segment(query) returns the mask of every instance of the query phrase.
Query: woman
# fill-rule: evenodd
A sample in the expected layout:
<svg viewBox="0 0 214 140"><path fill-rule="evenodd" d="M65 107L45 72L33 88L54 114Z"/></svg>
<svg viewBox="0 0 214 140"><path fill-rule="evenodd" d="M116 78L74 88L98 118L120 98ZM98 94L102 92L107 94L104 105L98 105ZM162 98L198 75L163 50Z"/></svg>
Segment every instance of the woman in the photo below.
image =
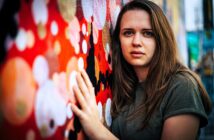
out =
<svg viewBox="0 0 214 140"><path fill-rule="evenodd" d="M160 7L150 1L144 0L140 1L133 1L128 3L121 9L112 38L112 58L113 80L112 95L113 95L111 111L113 119L110 131L103 126L99 119L93 87L85 71L81 71L77 76L78 87L74 87L74 91L80 106L80 108L73 104L72 109L79 119L87 136L91 139L104 139L108 140L112 139L153 139L186 140L197 139L200 128L207 124L207 116L211 111L211 103L208 95L198 77L191 71L178 61L176 49L176 42L171 28L165 16Z"/></svg>

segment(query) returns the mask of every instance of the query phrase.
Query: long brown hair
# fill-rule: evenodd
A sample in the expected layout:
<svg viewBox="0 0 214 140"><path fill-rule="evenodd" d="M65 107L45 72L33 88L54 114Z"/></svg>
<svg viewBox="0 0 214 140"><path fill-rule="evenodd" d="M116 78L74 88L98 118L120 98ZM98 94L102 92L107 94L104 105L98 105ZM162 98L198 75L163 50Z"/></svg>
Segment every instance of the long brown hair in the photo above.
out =
<svg viewBox="0 0 214 140"><path fill-rule="evenodd" d="M135 113L131 114L130 118L136 117L143 113L146 114L145 118L142 125L145 127L150 119L153 112L163 99L164 95L167 90L171 80L174 74L179 73L183 73L189 75L198 83L198 86L202 96L202 100L206 111L208 114L211 110L211 102L208 95L201 82L197 75L182 64L178 61L177 52L177 47L175 38L173 32L167 19L160 7L154 3L150 1L146 0L136 0L130 2L123 7L119 13L116 25L112 35L112 60L113 78L112 93L113 95L111 111L113 118L117 116L121 112L123 107L128 104L133 102L133 95L132 95L135 91L138 81L138 79L132 66L128 63L127 63L122 54L121 50L119 37L121 20L123 16L127 11L134 10L145 10L150 16L152 28L156 42L156 48L155 53L152 59L150 64L150 68L145 83L145 89L146 99L137 109Z"/></svg>

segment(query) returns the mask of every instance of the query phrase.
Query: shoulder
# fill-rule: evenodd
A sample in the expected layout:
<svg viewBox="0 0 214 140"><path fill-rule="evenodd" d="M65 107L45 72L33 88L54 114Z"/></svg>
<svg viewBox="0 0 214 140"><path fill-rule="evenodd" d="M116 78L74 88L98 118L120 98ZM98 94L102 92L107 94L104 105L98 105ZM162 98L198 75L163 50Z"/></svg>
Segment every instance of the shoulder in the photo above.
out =
<svg viewBox="0 0 214 140"><path fill-rule="evenodd" d="M187 114L191 114L195 115L199 117L201 121L201 125L203 125L207 123L207 115L205 111L201 96L201 94L196 81L190 74L184 74L177 74L173 77L168 89L163 99L161 106L164 110L164 118L166 119L169 117L176 115Z"/></svg>
<svg viewBox="0 0 214 140"><path fill-rule="evenodd" d="M188 100L194 98L196 97L194 96L198 96L198 98L200 98L200 94L198 86L196 81L190 74L182 73L183 74L178 73L180 74L175 74L172 78L167 90L164 98L167 100L171 100L173 99L175 101L180 99L181 100L185 98Z"/></svg>
<svg viewBox="0 0 214 140"><path fill-rule="evenodd" d="M171 95L172 93L175 97L178 93L179 97L181 95L196 94L200 95L201 94L199 89L199 85L196 80L194 76L188 73L179 73L174 75L172 76L174 77L172 77L169 85L167 90L167 94L170 96L173 96Z"/></svg>
<svg viewBox="0 0 214 140"><path fill-rule="evenodd" d="M196 81L194 77L188 73L179 73L175 74L172 78L172 80L170 84L171 86L175 85L178 86L182 86L186 87L190 86L193 87L198 88L197 82Z"/></svg>
<svg viewBox="0 0 214 140"><path fill-rule="evenodd" d="M179 74L175 74L172 78L167 90L165 97L168 100L172 100L172 99L176 101L176 100L180 100L185 99L186 101L189 100L197 98L199 99L197 100L201 100L201 97L198 85L196 81L193 76L187 73L177 73Z"/></svg>

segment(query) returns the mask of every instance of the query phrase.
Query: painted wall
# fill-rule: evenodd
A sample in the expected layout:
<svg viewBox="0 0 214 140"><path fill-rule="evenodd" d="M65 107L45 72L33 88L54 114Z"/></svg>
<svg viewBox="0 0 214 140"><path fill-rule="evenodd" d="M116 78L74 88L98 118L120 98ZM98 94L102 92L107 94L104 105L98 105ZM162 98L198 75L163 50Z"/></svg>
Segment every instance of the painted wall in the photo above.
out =
<svg viewBox="0 0 214 140"><path fill-rule="evenodd" d="M13 20L1 20L1 28L6 29L4 42L5 48L5 57L0 68L1 83L0 102L1 107L0 114L0 139L32 140L47 139L55 139L60 140L65 139L85 139L70 108L70 102L76 102L71 88L76 84L75 75L78 70L85 69L89 75L92 82L95 88L97 102L101 119L109 127L111 123L110 111L111 99L110 85L111 70L110 47L110 31L114 26L119 11L122 4L128 1L116 0L20 0L15 7L10 8L13 1L4 0L1 4L0 11L8 16ZM11 31L8 25L14 25L12 29ZM14 12L12 8L17 8ZM7 11L13 11L12 14Z"/></svg>

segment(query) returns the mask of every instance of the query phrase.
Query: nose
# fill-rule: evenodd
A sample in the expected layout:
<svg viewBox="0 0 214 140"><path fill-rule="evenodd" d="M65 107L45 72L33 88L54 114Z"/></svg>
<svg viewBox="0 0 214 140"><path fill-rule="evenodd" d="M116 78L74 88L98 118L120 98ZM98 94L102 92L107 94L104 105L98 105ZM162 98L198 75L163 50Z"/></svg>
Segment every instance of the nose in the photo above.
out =
<svg viewBox="0 0 214 140"><path fill-rule="evenodd" d="M134 47L138 47L141 46L141 37L139 33L136 33L133 38L132 42Z"/></svg>

